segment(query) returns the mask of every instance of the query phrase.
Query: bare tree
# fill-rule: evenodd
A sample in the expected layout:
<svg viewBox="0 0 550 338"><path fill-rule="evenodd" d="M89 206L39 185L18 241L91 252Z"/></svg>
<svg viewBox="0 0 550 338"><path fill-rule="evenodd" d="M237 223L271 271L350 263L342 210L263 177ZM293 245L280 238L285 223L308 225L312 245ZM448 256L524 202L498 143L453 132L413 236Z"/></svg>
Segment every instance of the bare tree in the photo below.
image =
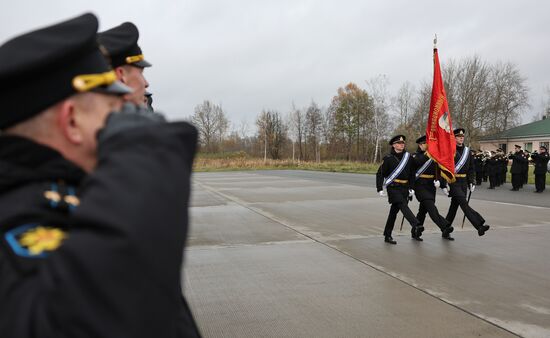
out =
<svg viewBox="0 0 550 338"><path fill-rule="evenodd" d="M407 80L399 89L394 99L393 98L394 103L393 105L395 108L399 117L399 124L404 125L408 125L409 121L413 114L415 100L416 94L416 90L414 86Z"/></svg>
<svg viewBox="0 0 550 338"><path fill-rule="evenodd" d="M360 137L362 129L364 131L371 112L372 112L370 98L366 91L360 88L355 83L350 83L343 88L338 88L338 94L333 99L329 109L333 111L334 125L334 133L342 140L345 145L345 151L347 155L347 159L351 161L354 146L357 159L360 155L360 146L364 138Z"/></svg>
<svg viewBox="0 0 550 338"><path fill-rule="evenodd" d="M298 142L299 152L299 159L304 159L304 154L302 144L304 140L305 128L305 115L303 110L297 109L293 102L292 109L289 116L288 123L290 132L293 137L293 142Z"/></svg>
<svg viewBox="0 0 550 338"><path fill-rule="evenodd" d="M265 110L257 117L256 124L258 128L258 139L265 147L265 151L269 154L272 159L279 159L282 153L282 149L287 138L287 129L279 113L275 111Z"/></svg>
<svg viewBox="0 0 550 338"><path fill-rule="evenodd" d="M421 85L417 95L413 110L413 117L410 124L410 131L415 135L421 135L425 134L429 112L430 106L432 88L432 84L425 81Z"/></svg>
<svg viewBox="0 0 550 338"><path fill-rule="evenodd" d="M466 128L473 139L477 139L480 135L486 121L485 117L489 109L490 101L490 66L478 56L474 56L463 59L458 63L452 62L443 66L443 78L449 103L449 107L453 120L453 124Z"/></svg>
<svg viewBox="0 0 550 338"><path fill-rule="evenodd" d="M443 65L442 73L451 115L454 127L463 127L467 129L470 136L470 142L476 143L480 136L499 132L510 128L518 124L524 109L528 106L528 89L523 78L515 65L510 63L503 63L489 64L477 56L473 56L456 61L452 60ZM424 82L417 93L412 116L411 123L400 124L397 129L400 133L413 133L419 135L423 134L426 126L426 119L428 115L431 92L431 83ZM397 112L401 111L397 106Z"/></svg>
<svg viewBox="0 0 550 338"><path fill-rule="evenodd" d="M497 63L491 67L490 80L491 97L486 126L486 130L492 133L497 133L515 126L519 124L521 115L524 108L528 107L528 89L525 83L526 79L522 77L519 71L513 63Z"/></svg>
<svg viewBox="0 0 550 338"><path fill-rule="evenodd" d="M212 104L209 100L205 100L202 104L200 104L195 107L194 114L191 119L193 123L197 128L200 136L200 143L204 150L208 152L215 151L217 150L219 145L222 143L223 137L227 131L229 124L229 122L223 110L220 105Z"/></svg>
<svg viewBox="0 0 550 338"><path fill-rule="evenodd" d="M380 142L383 137L387 137L388 132L393 128L389 122L389 110L391 106L389 100L389 94L387 89L389 81L386 75L380 75L379 76L372 78L367 81L367 88L371 98L374 109L372 135L374 139L375 147L372 161L377 163L381 158Z"/></svg>
<svg viewBox="0 0 550 338"><path fill-rule="evenodd" d="M305 117L305 124L306 144L309 143L313 150L315 160L319 162L320 160L320 150L319 145L321 129L322 119L321 110L313 100L306 110ZM306 157L307 155L307 148L306 150Z"/></svg>

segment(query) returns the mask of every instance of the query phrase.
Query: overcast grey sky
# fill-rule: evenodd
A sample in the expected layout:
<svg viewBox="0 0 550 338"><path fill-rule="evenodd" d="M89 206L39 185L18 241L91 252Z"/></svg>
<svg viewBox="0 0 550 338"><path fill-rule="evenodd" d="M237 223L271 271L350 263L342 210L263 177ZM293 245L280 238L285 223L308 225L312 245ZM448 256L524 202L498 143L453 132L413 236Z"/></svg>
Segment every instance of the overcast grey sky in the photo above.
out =
<svg viewBox="0 0 550 338"><path fill-rule="evenodd" d="M322 106L327 106L338 88L352 81L365 88L365 81L382 73L388 77L392 95L407 79L417 87L422 80L432 81L432 41L434 33L438 33L441 62L476 54L488 62L509 61L517 64L529 87L532 106L522 119L527 122L542 109L545 88L550 86L550 1L519 0L475 1L388 0L384 1L240 0L223 1L191 0L170 1L166 0L56 1L2 0L0 15L0 42L29 30L90 11L99 17L101 31L127 21L133 21L141 31L140 44L147 59L154 65L145 71L153 92L155 109L164 111L171 118L181 118L191 115L195 106L205 99L221 104L233 122L237 124L245 118L252 125L257 114L263 109L275 109L286 114L294 103L299 107L307 105L312 99Z"/></svg>

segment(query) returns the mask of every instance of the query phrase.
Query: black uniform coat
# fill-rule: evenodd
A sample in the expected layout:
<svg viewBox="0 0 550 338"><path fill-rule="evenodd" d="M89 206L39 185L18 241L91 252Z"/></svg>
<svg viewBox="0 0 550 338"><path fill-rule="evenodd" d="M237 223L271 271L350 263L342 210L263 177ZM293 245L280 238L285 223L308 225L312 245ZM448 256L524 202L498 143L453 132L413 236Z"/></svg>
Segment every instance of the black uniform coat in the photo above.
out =
<svg viewBox="0 0 550 338"><path fill-rule="evenodd" d="M515 153L508 156L509 159L513 160L510 173L514 174L522 174L524 171L524 165L526 161L523 151L519 151Z"/></svg>
<svg viewBox="0 0 550 338"><path fill-rule="evenodd" d="M547 165L549 161L550 158L548 152L544 152L546 153L535 153L531 154L531 157L534 164L534 173L535 175L546 174L547 170Z"/></svg>
<svg viewBox="0 0 550 338"><path fill-rule="evenodd" d="M490 157L485 160L486 174L489 176L493 176L497 175L497 172L501 171L501 163L496 155Z"/></svg>
<svg viewBox="0 0 550 338"><path fill-rule="evenodd" d="M473 160L473 156L468 152L468 157L465 163L459 171L454 174L466 174L466 177L456 177L456 182L449 184L449 197L466 197L469 184L474 184L475 180L475 170ZM465 148L466 147L457 145L454 160L456 165L459 161Z"/></svg>
<svg viewBox="0 0 550 338"><path fill-rule="evenodd" d="M434 178L423 178L419 177L414 183L415 195L418 201L421 202L424 200L434 200L435 202L436 189L434 185ZM413 155L414 161L414 170L415 174L430 158L426 155L424 151L418 149L416 153ZM425 175L432 175L435 177L437 167L437 163L433 161L426 169L422 174Z"/></svg>
<svg viewBox="0 0 550 338"><path fill-rule="evenodd" d="M476 176L482 176L483 168L483 155L479 154L474 156L474 161Z"/></svg>
<svg viewBox="0 0 550 338"><path fill-rule="evenodd" d="M400 180L406 180L407 184L403 184L394 182L387 187L388 200L390 204L395 203L406 203L408 198L408 189L413 186L414 181L413 159L411 155L404 169L396 178ZM379 168L376 177L377 191L383 190L383 183L385 178L391 175L395 168L397 168L405 152L397 153L392 149L390 153L384 157L382 165Z"/></svg>
<svg viewBox="0 0 550 338"><path fill-rule="evenodd" d="M83 337L195 337L199 335L181 291L181 269L187 229L191 167L196 145L196 129L185 123L173 123L137 128L118 134L99 144L99 163L94 173L86 177L76 166L66 160L56 151L23 138L0 136L0 336L13 338L42 337L46 338ZM40 231L47 233L52 246L45 248L37 238Z"/></svg>

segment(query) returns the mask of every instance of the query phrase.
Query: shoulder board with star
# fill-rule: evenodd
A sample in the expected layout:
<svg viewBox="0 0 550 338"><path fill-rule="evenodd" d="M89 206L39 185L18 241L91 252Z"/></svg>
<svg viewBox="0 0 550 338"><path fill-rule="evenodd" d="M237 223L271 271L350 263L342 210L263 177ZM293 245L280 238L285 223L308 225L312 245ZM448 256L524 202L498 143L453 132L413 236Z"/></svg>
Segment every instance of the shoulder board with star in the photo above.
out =
<svg viewBox="0 0 550 338"><path fill-rule="evenodd" d="M73 186L65 184L62 180L58 182L53 182L49 183L48 188L44 191L43 196L48 207L59 211L70 212L74 211L79 205L80 201L76 193L76 188Z"/></svg>

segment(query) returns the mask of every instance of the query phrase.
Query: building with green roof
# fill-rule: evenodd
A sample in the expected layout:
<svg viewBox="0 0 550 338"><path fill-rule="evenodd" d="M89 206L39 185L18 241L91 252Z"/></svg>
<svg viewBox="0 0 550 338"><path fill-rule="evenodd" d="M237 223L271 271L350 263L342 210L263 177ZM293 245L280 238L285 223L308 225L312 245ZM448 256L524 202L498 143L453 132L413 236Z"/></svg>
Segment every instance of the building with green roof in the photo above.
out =
<svg viewBox="0 0 550 338"><path fill-rule="evenodd" d="M520 145L525 150L531 152L544 145L549 149L550 141L550 118L546 116L541 120L512 128L497 134L483 137L479 139L480 148L485 151L486 150L493 151L500 148L507 152L514 149L514 145Z"/></svg>

